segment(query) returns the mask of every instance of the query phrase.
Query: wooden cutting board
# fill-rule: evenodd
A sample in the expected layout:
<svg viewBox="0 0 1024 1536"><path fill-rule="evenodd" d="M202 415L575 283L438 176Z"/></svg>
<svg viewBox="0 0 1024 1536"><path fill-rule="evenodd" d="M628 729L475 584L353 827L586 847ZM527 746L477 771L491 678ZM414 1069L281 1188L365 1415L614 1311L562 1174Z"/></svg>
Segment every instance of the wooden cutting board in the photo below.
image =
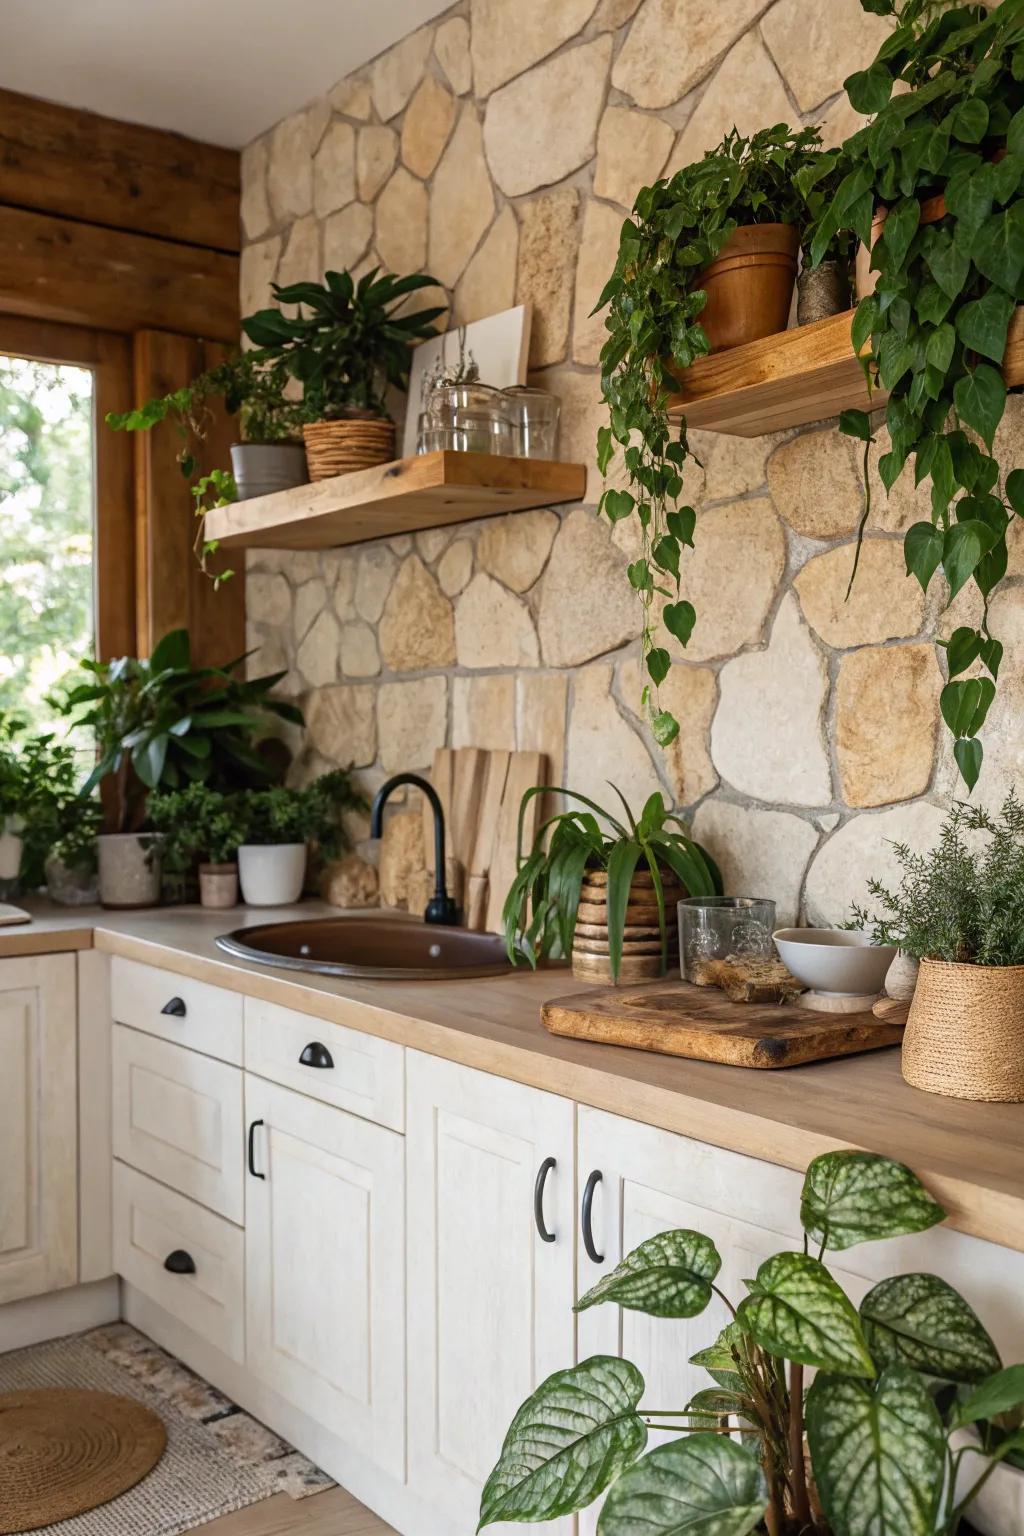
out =
<svg viewBox="0 0 1024 1536"><path fill-rule="evenodd" d="M516 751L511 753L491 852L488 876L488 895L485 926L487 931L498 933L502 931L502 909L517 872L517 843L520 808L523 795L533 786L545 784L547 777L547 760L545 754L537 752ZM531 850L540 823L543 795L532 796L527 806L523 824L523 848Z"/></svg>
<svg viewBox="0 0 1024 1536"><path fill-rule="evenodd" d="M875 1016L871 1011L854 1014L818 1014L804 1007L733 1003L716 988L698 987L688 982L667 980L631 987L594 989L548 1002L541 1009L542 1022L550 1033L660 1053L751 1068L775 1069L898 1044L904 1032L901 1023Z"/></svg>

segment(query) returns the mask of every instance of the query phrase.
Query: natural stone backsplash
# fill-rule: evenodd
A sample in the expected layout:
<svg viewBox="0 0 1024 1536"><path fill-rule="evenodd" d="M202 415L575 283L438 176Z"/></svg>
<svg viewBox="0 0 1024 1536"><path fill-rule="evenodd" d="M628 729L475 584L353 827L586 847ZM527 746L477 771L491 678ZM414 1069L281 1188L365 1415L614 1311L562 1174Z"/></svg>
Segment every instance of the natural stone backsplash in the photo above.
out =
<svg viewBox="0 0 1024 1536"><path fill-rule="evenodd" d="M289 668L289 687L306 701L310 747L306 770L354 761L369 788L396 768L427 768L440 744L545 750L560 780L603 800L611 778L634 803L659 788L693 815L694 831L718 856L731 889L776 897L781 920L840 921L870 873L892 873L890 839L928 843L957 784L937 705L945 656L933 641L972 616L966 594L944 615L903 572L902 532L929 511L908 470L887 502L879 482L856 589L844 600L864 494L858 455L831 423L754 440L692 434L704 469L687 473L687 496L698 508L696 547L684 563L684 590L699 612L692 642L662 687L663 703L682 721L680 740L661 753L639 718L638 610L625 580L632 525L610 529L593 515L603 485L593 462L596 430L603 418L596 364L604 331L590 311L613 263L620 224L639 186L701 155L735 119L743 132L782 119L823 123L826 142L838 142L858 125L840 89L843 77L870 61L885 24L864 14L855 0L558 0L464 0L247 148L243 157L242 312L269 301L269 281L319 276L325 266L428 268L447 285L457 319L469 320L527 300L534 306L531 377L563 398L562 456L589 464L585 505L514 515L323 554L250 554L246 585L256 666ZM990 618L1007 649L976 797L997 801L1012 781L1024 785L1024 541L1018 537ZM1000 433L1009 461L1024 465L1024 400L1013 398Z"/></svg>

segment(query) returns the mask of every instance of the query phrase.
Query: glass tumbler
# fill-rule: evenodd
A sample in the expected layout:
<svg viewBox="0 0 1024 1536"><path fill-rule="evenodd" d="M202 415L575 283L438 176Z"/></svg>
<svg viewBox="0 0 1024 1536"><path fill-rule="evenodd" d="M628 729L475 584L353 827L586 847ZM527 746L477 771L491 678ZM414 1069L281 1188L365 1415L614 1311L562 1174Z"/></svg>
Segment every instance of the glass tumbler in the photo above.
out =
<svg viewBox="0 0 1024 1536"><path fill-rule="evenodd" d="M518 457L553 460L556 456L561 399L550 392L526 386L512 386L503 391L510 415L514 454Z"/></svg>
<svg viewBox="0 0 1024 1536"><path fill-rule="evenodd" d="M767 898L723 897L687 897L677 903L681 969L683 979L694 981L694 967L702 961L725 958L732 955L771 957L775 953L772 936L775 926L775 902Z"/></svg>

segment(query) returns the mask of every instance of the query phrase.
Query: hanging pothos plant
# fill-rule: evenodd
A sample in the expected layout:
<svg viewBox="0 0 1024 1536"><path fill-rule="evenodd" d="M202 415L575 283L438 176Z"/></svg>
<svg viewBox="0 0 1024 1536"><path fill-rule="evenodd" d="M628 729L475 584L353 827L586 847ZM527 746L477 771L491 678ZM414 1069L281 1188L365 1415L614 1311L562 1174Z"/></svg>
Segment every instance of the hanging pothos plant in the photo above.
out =
<svg viewBox="0 0 1024 1536"><path fill-rule="evenodd" d="M679 388L675 375L710 350L699 318L707 300L699 279L739 225L778 223L802 226L822 212L826 182L812 176L804 193L799 178L822 158L817 129L794 131L781 124L744 139L734 130L700 161L641 191L622 230L615 270L598 299L594 314L610 305L605 325L609 334L601 353L602 387L610 418L598 433L598 465L604 475L619 444L630 489L607 488L598 508L614 523L635 514L640 528L641 552L627 572L643 608L642 651L649 679L642 700L657 742L666 746L679 733L678 721L658 704L658 688L670 669L670 652L658 639L658 611L666 633L685 648L698 617L692 604L681 596L680 565L684 547L692 547L696 516L693 507L679 504L683 489L683 470L690 453L683 419L674 428L668 414L669 396Z"/></svg>
<svg viewBox="0 0 1024 1536"><path fill-rule="evenodd" d="M1000 369L1012 316L1024 285L1024 0L1004 0L996 9L931 0L860 0L865 11L893 18L896 24L871 66L845 81L851 105L874 120L800 178L804 191L820 172L846 171L812 242L812 260L820 260L837 229L852 230L870 246L873 218L886 209L883 233L872 248L876 290L859 301L852 336L869 378L889 393L886 419L892 446L878 460L878 473L888 492L912 458L916 483L931 482L931 520L918 522L905 535L906 567L925 590L940 567L953 597L970 581L981 594L981 620L955 629L946 645L949 677L939 700L961 775L970 788L977 782L983 756L979 734L994 698L1003 648L988 624L989 598L1007 570L1007 531L1014 515L1024 516L1024 471L999 464L991 451L1008 392ZM850 410L840 416L841 430L865 443L865 483L873 429L867 412ZM963 677L979 661L987 675Z"/></svg>

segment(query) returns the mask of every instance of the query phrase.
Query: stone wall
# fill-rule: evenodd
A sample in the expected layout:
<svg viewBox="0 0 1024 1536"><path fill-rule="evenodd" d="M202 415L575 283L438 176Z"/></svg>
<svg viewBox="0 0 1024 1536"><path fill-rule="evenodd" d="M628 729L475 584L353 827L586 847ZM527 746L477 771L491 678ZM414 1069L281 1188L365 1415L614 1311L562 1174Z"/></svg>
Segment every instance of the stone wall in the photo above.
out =
<svg viewBox="0 0 1024 1536"><path fill-rule="evenodd" d="M251 637L261 666L285 666L310 718L308 769L355 761L370 786L391 769L427 767L438 744L543 748L559 780L601 798L612 778L634 803L659 787L693 816L694 831L719 857L732 888L776 897L781 919L840 920L870 873L891 870L890 838L929 842L957 785L937 708L943 654L933 642L957 621L903 573L901 534L927 507L906 476L887 503L880 487L853 597L844 601L864 493L856 452L831 423L753 441L694 433L703 468L687 474L687 496L699 509L695 550L684 564L684 589L700 616L690 646L661 691L683 728L667 754L655 747L639 716L638 614L624 577L631 529L597 522L593 443L602 414L596 366L603 327L588 314L613 264L619 225L639 186L697 157L735 121L744 132L781 120L823 123L825 142L837 142L856 127L840 82L874 55L882 23L841 0L459 0L458 5L248 147L243 157L242 313L268 301L268 283L320 275L325 267L428 269L448 288L458 320L470 320L527 299L534 305L531 377L563 399L562 456L590 464L585 505L504 517L334 553L250 556L248 594ZM992 627L1008 647L999 697L985 734L987 757L979 792L992 799L1023 772L1024 606L1013 582L993 602ZM1024 438L1024 421L1014 401L1002 436ZM1024 576L1021 545L1011 555L1015 583Z"/></svg>

